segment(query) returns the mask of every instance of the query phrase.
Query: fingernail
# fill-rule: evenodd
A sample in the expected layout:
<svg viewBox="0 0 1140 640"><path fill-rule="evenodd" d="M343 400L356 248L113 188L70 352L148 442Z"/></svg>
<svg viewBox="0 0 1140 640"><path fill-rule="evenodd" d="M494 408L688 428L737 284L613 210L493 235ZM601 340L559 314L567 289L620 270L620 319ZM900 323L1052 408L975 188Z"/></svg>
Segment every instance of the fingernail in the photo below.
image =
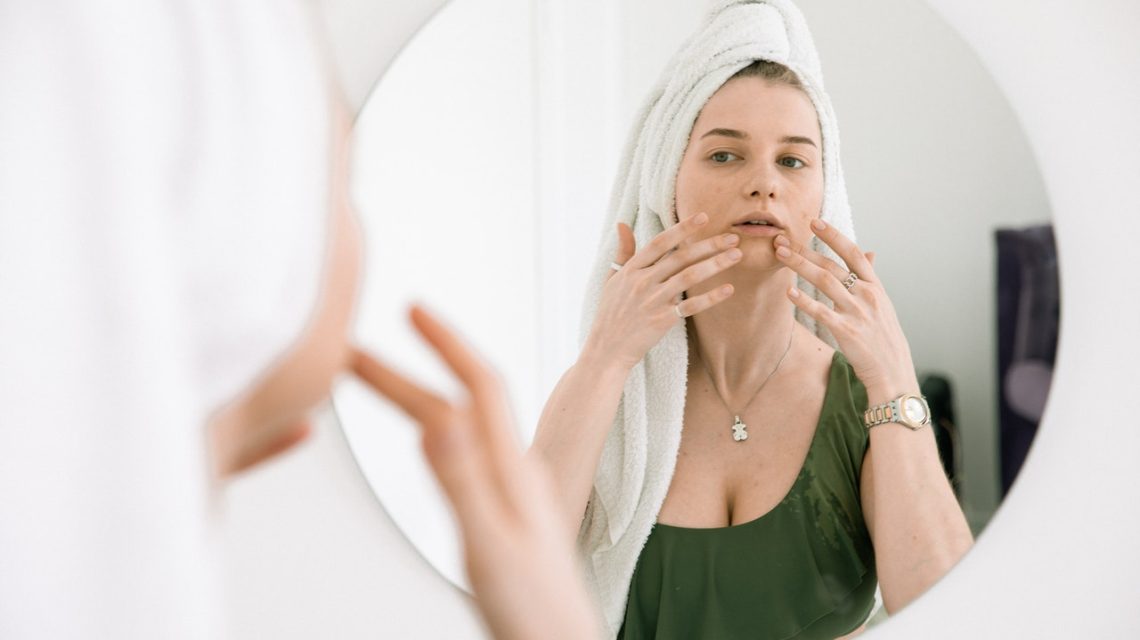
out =
<svg viewBox="0 0 1140 640"><path fill-rule="evenodd" d="M733 286L731 285L726 285L721 288L721 293L724 295L728 295L732 293L733 291Z"/></svg>
<svg viewBox="0 0 1140 640"><path fill-rule="evenodd" d="M791 254L790 250L784 246L779 246L776 251L778 255L785 258L790 256Z"/></svg>
<svg viewBox="0 0 1140 640"><path fill-rule="evenodd" d="M827 225L822 219L817 218L812 220L811 225L812 228L818 231L825 229Z"/></svg>
<svg viewBox="0 0 1140 640"><path fill-rule="evenodd" d="M703 224L707 222L708 218L707 213L701 212L694 217L694 222L699 225Z"/></svg>
<svg viewBox="0 0 1140 640"><path fill-rule="evenodd" d="M742 257L742 252L738 249L732 249L726 252L727 257L731 260L736 260Z"/></svg>
<svg viewBox="0 0 1140 640"><path fill-rule="evenodd" d="M779 235L774 240L775 244L780 245L788 245L789 243L788 239L783 235Z"/></svg>
<svg viewBox="0 0 1140 640"><path fill-rule="evenodd" d="M724 237L724 242L729 246L736 245L739 241L739 236L734 234L729 234Z"/></svg>
<svg viewBox="0 0 1140 640"><path fill-rule="evenodd" d="M793 287L794 288L790 288L788 292L790 296L794 298L798 298L800 294L800 293L797 288Z"/></svg>

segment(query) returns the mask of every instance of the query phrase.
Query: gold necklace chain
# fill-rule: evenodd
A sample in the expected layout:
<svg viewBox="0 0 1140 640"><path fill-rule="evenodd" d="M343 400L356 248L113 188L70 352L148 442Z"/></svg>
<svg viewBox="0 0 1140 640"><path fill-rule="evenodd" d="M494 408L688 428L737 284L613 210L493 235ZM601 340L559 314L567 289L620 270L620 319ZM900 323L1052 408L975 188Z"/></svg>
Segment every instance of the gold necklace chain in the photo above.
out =
<svg viewBox="0 0 1140 640"><path fill-rule="evenodd" d="M715 392L726 408L734 417L734 422L732 426L734 441L741 442L748 438L747 425L741 420L740 413L747 409L778 370L790 350L795 331L795 322L793 318L792 330L785 350L774 367L739 413L733 411L717 387L714 379L706 364L705 358L699 352L702 368L708 377Z"/></svg>

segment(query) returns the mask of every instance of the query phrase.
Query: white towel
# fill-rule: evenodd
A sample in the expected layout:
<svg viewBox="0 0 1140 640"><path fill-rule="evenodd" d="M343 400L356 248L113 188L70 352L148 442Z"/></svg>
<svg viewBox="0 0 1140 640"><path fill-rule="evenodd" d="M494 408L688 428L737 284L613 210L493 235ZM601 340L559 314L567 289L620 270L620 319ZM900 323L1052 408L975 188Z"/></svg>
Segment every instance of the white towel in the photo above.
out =
<svg viewBox="0 0 1140 640"><path fill-rule="evenodd" d="M583 327L586 332L592 325L605 281L617 248L616 222L629 223L640 248L673 223L676 175L694 123L701 109L716 90L739 70L760 59L784 64L798 75L817 111L821 128L825 188L821 217L851 239L855 237L839 155L839 137L835 116L823 86L818 55L802 13L788 0L746 1L719 1L702 25L674 57L640 111L622 160L604 235L588 287ZM620 627L632 574L669 487L679 445L687 382L688 351L685 327L679 322L629 374L613 426L607 437L578 541L610 634L615 635ZM808 317L798 313L798 320L833 344L831 337ZM798 287L819 300L828 301L802 278ZM813 248L841 262L826 246L813 239Z"/></svg>
<svg viewBox="0 0 1140 640"><path fill-rule="evenodd" d="M302 334L316 306L327 245L330 138L329 91L305 3L274 0L204 0L133 3L0 2L0 356L0 638L225 638L221 586L212 520L205 426L212 412L250 386Z"/></svg>

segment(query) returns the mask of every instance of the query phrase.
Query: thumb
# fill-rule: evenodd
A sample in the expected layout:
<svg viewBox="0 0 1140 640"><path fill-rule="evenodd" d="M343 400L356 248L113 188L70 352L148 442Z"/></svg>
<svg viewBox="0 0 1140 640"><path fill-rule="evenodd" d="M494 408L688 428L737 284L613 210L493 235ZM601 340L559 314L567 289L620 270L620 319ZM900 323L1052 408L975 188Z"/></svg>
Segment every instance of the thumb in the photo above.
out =
<svg viewBox="0 0 1140 640"><path fill-rule="evenodd" d="M619 240L614 262L619 265L623 265L632 258L636 250L636 242L631 228L625 223L619 223L616 225Z"/></svg>

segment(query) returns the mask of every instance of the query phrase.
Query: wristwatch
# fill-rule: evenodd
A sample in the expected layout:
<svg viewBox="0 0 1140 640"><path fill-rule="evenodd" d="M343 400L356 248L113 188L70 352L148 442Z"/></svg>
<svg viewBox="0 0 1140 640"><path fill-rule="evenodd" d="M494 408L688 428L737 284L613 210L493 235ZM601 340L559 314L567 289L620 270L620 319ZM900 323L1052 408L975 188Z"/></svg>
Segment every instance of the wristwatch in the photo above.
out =
<svg viewBox="0 0 1140 640"><path fill-rule="evenodd" d="M885 423L899 423L913 430L917 430L930 424L930 412L928 404L922 395L905 393L887 403L870 407L864 414L864 424L867 429Z"/></svg>

